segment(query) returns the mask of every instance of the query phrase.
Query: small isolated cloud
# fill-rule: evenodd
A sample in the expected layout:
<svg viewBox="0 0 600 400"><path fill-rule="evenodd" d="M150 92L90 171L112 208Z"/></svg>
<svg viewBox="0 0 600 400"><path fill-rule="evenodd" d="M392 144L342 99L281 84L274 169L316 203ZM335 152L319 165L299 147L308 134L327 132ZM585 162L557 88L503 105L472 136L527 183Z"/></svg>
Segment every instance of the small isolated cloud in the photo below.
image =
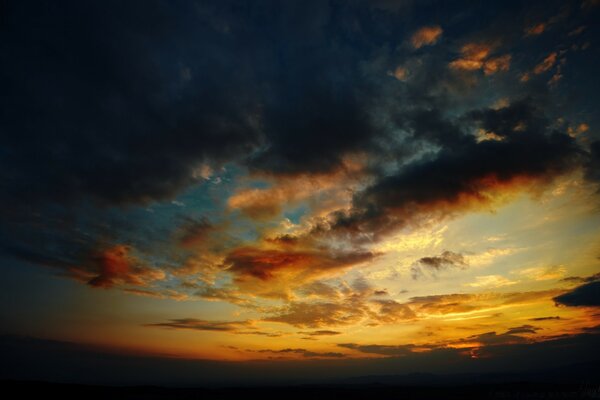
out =
<svg viewBox="0 0 600 400"><path fill-rule="evenodd" d="M525 36L534 36L542 34L546 29L548 24L544 23L538 23L525 28Z"/></svg>
<svg viewBox="0 0 600 400"><path fill-rule="evenodd" d="M411 38L411 42L412 46L416 49L423 47L423 46L432 45L436 43L442 35L443 31L441 27L437 25L427 26L421 28L414 33Z"/></svg>
<svg viewBox="0 0 600 400"><path fill-rule="evenodd" d="M542 329L541 328L526 324L521 326L509 328L506 334L535 334L538 330Z"/></svg>
<svg viewBox="0 0 600 400"><path fill-rule="evenodd" d="M549 316L545 317L539 317L531 318L528 320L537 322L542 321L559 320L562 318L559 316Z"/></svg>
<svg viewBox="0 0 600 400"><path fill-rule="evenodd" d="M468 265L468 263L462 254L446 250L439 255L435 256L421 258L413 263L411 267L411 273L414 280L424 275L424 272L427 271L434 274L442 270L453 268L465 269Z"/></svg>
<svg viewBox="0 0 600 400"><path fill-rule="evenodd" d="M556 62L558 56L558 52L553 52L548 55L548 56L544 58L545 59L535 66L533 72L538 75L543 73L551 69Z"/></svg>
<svg viewBox="0 0 600 400"><path fill-rule="evenodd" d="M402 66L398 66L394 71L389 74L393 75L397 80L402 81L406 81L408 78L409 73L408 69Z"/></svg>

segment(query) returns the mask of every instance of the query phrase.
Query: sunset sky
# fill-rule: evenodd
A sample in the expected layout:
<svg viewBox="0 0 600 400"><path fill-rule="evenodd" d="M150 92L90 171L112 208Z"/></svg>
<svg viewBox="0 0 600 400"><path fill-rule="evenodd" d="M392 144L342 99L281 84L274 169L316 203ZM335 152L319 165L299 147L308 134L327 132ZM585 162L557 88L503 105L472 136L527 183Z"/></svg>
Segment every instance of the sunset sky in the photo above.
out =
<svg viewBox="0 0 600 400"><path fill-rule="evenodd" d="M265 360L266 369L291 361L355 365L358 376L365 360L394 359L394 366L382 372L448 371L485 360L515 359L534 348L557 350L555 363L576 363L600 333L600 229L599 1L373 1L119 1L1 2L0 15L0 136L0 320L2 337L65 343L126 355L221 361ZM566 340L574 351L557 351Z"/></svg>

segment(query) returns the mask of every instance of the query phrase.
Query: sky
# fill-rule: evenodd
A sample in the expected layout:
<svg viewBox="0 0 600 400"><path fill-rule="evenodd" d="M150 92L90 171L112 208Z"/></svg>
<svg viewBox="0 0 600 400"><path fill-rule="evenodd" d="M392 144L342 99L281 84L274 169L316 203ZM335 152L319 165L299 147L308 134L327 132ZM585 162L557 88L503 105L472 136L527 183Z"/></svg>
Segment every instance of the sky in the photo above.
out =
<svg viewBox="0 0 600 400"><path fill-rule="evenodd" d="M78 373L65 356L76 349L110 354L113 382L126 371L132 357L156 366L145 380L161 375L177 359L177 371L193 381L195 361L214 373L206 381L239 378L250 370L276 375L325 373L334 376L421 372L449 372L566 365L588 360L600 336L600 149L598 20L600 7L598 0L570 1L149 1L7 1L0 4L0 298L1 346L17 361L37 359L39 371L21 376L70 380Z"/></svg>

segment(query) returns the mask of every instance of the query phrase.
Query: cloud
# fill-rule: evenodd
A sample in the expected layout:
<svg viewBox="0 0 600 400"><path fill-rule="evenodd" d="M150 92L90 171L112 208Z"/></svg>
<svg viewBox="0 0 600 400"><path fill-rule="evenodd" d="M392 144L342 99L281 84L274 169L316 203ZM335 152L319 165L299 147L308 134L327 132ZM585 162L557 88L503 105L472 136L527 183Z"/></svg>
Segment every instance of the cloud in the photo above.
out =
<svg viewBox="0 0 600 400"><path fill-rule="evenodd" d="M531 318L528 320L533 321L542 321L555 320L559 320L562 318L559 316L550 316L546 317L541 317Z"/></svg>
<svg viewBox="0 0 600 400"><path fill-rule="evenodd" d="M224 264L228 266L227 270L242 277L248 276L264 280L269 280L282 271L294 271L305 272L313 276L329 271L342 269L371 260L375 255L369 252L346 253L342 252L316 251L264 249L249 247L240 247L231 251L225 259Z"/></svg>
<svg viewBox="0 0 600 400"><path fill-rule="evenodd" d="M538 281L551 280L557 280L563 277L566 272L566 268L563 266L557 265L559 266L541 267L534 267L513 271L515 273L523 277L534 280Z"/></svg>
<svg viewBox="0 0 600 400"><path fill-rule="evenodd" d="M501 71L504 72L509 70L512 56L509 54L504 55L488 59L483 65L483 70L486 75L491 75Z"/></svg>
<svg viewBox="0 0 600 400"><path fill-rule="evenodd" d="M577 287L571 291L555 297L554 300L557 304L571 307L584 306L600 306L600 281L593 281Z"/></svg>
<svg viewBox="0 0 600 400"><path fill-rule="evenodd" d="M421 258L413 263L411 267L411 274L414 280L423 275L424 270L433 272L434 273L445 269L454 268L464 269L464 268L468 267L468 262L462 254L452 252L447 250L438 255L439 256L425 257Z"/></svg>
<svg viewBox="0 0 600 400"><path fill-rule="evenodd" d="M528 36L534 36L542 34L546 29L547 27L548 26L544 23L539 23L534 25L530 26L525 29L525 35Z"/></svg>
<svg viewBox="0 0 600 400"><path fill-rule="evenodd" d="M600 183L600 140L596 140L590 144L590 151L588 159L585 164L586 174L586 178L590 181L596 183Z"/></svg>
<svg viewBox="0 0 600 400"><path fill-rule="evenodd" d="M358 351L362 353L382 355L392 357L406 356L407 355L413 353L413 349L417 346L411 344L403 345L362 345L354 343L342 343L337 346Z"/></svg>
<svg viewBox="0 0 600 400"><path fill-rule="evenodd" d="M300 332L298 333L310 336L330 336L342 334L342 332L329 330L318 330L316 331Z"/></svg>
<svg viewBox="0 0 600 400"><path fill-rule="evenodd" d="M478 349L482 347L531 343L533 339L521 336L519 336L524 334L528 335L537 333L540 328L529 325L518 326L520 327L509 328L505 333L487 332L469 336L456 340L446 340L438 343L425 345L406 344L396 345L389 345L346 343L341 343L337 346L358 351L362 353L382 355L388 357L406 357L417 354L424 354L452 348L473 349Z"/></svg>
<svg viewBox="0 0 600 400"><path fill-rule="evenodd" d="M594 282L600 280L600 272L586 277L572 276L566 277L562 279L561 280L565 282L574 283L587 283Z"/></svg>
<svg viewBox="0 0 600 400"><path fill-rule="evenodd" d="M510 54L506 54L493 57L489 57L494 48L494 45L483 43L467 43L460 49L461 57L454 60L449 64L449 68L456 70L472 71L477 70L483 70L485 75L491 75L500 72L504 72L509 70L512 57Z"/></svg>
<svg viewBox="0 0 600 400"><path fill-rule="evenodd" d="M553 67L556 61L558 56L558 52L551 52L544 60L534 67L533 72L536 74L541 74L547 71Z"/></svg>
<svg viewBox="0 0 600 400"><path fill-rule="evenodd" d="M509 292L463 293L446 294L440 295L421 296L410 298L406 305L410 306L417 316L422 317L429 315L442 315L456 313L462 313L487 310L514 305L549 301L563 290L548 290L546 291L516 292Z"/></svg>
<svg viewBox="0 0 600 400"><path fill-rule="evenodd" d="M305 358L342 358L346 357L346 354L337 352L316 352L301 348L286 348L284 349L276 350L268 349L258 350L257 353L268 353L276 355L299 355Z"/></svg>
<svg viewBox="0 0 600 400"><path fill-rule="evenodd" d="M10 99L11 118L2 118L2 130L6 133L4 147L11 149L9 158L2 157L2 167L10 184L2 187L1 201L35 204L45 201L74 203L88 198L106 204L134 204L169 198L194 181L192 171L202 163L217 163L242 154L260 143L260 135L252 114L256 109L256 98L232 62L235 48L224 46L218 52L206 51L221 35L211 30L207 24L177 19L184 31L169 29L179 12L194 12L190 5L169 5L162 8L158 2L150 2L143 9L133 4L123 7L65 2L54 8L32 9L24 3L10 9L7 35L12 39L1 48L11 61L4 64L3 85ZM180 65L160 61L171 57L190 60L191 77L199 70L204 78L180 82ZM25 26L34 26L45 33L43 39ZM196 40L188 41L182 31L195 34ZM118 13L121 18L111 18Z"/></svg>
<svg viewBox="0 0 600 400"><path fill-rule="evenodd" d="M442 35L443 31L441 27L437 25L427 26L423 27L418 30L412 35L410 40L412 45L416 50L424 46L432 45L436 43Z"/></svg>
<svg viewBox="0 0 600 400"><path fill-rule="evenodd" d="M376 311L370 313L371 325L383 324L387 324L416 319L417 316L410 306L410 305L397 302L393 300L375 300L371 303L376 306Z"/></svg>
<svg viewBox="0 0 600 400"><path fill-rule="evenodd" d="M223 332L238 333L241 329L245 329L254 325L251 321L212 321L188 318L181 319L172 319L167 322L146 324L143 326L152 327L157 327L175 329Z"/></svg>
<svg viewBox="0 0 600 400"><path fill-rule="evenodd" d="M147 286L151 282L164 279L166 275L162 270L151 268L141 265L137 259L130 255L131 248L123 245L118 245L99 252L90 256L88 262L84 265L72 268L71 273L74 277L86 280L88 284L94 287L99 287L108 288L117 285Z"/></svg>
<svg viewBox="0 0 600 400"><path fill-rule="evenodd" d="M228 209L241 211L243 215L259 220L272 218L278 216L284 209L296 206L301 202L316 198L323 199L327 198L334 199L336 203L343 203L345 198L349 199L348 188L357 182L363 175L361 162L346 157L337 169L328 173L302 174L282 177L278 176L265 176L264 179L272 185L267 188L244 188L236 191L227 201Z"/></svg>
<svg viewBox="0 0 600 400"><path fill-rule="evenodd" d="M478 276L475 278L475 282L467 283L466 286L478 288L495 288L512 285L517 283L516 281L512 281L503 276L499 275L487 275L483 276Z"/></svg>
<svg viewBox="0 0 600 400"><path fill-rule="evenodd" d="M509 328L507 332L505 333L510 334L528 334L526 333L535 334L538 330L542 329L541 328L530 325L521 325L523 326Z"/></svg>
<svg viewBox="0 0 600 400"><path fill-rule="evenodd" d="M2 144L0 196L0 247L4 254L51 267L97 287L117 287L142 295L167 295L165 277L194 282L178 295L251 306L250 295L289 300L306 294L332 304L347 296L340 290L308 285L318 277L329 277L373 260L377 255L366 247L403 228L412 228L474 210L491 209L518 193L544 184L575 167L582 152L576 141L553 128L531 98L494 109L476 109L458 93L477 90L447 68L447 51L438 47L440 54L420 54L400 63L397 51L387 52L387 38L397 38L397 22L391 15L362 14L363 8L352 4L341 6L350 15L360 15L350 36L333 33L347 31L346 18L338 19L328 3L306 5L303 13L288 4L250 6L242 14L237 7L150 2L144 6L83 6L75 1L50 8L11 6L2 49L7 59L1 79L7 95L0 129L7 134ZM464 44L455 63L491 74L510 69L511 56L485 40ZM406 319L411 315L402 303L370 302L362 297L359 311L373 323ZM441 42L442 27L426 25L407 38L417 48ZM293 228L271 236L273 220L294 208ZM194 191L176 213L165 212L168 203L187 189ZM225 164L232 179L217 190L208 183ZM478 140L472 132L481 129L498 140ZM232 285L206 287L217 278L232 279ZM209 219L194 212L210 203ZM256 219L239 225L238 213ZM593 151L583 157L593 167ZM376 21L380 34L367 29ZM396 80L385 73L393 69ZM262 15L274 16L265 23Z"/></svg>
<svg viewBox="0 0 600 400"><path fill-rule="evenodd" d="M503 196L537 184L543 184L575 168L581 153L569 135L551 130L547 121L540 112L527 101L519 101L499 110L491 109L473 111L464 118L502 137L501 141L478 141L472 136L467 136L454 124L431 115L427 122L423 121L423 128L439 125L434 132L445 133L443 140L446 145L438 153L407 166L394 174L387 174L363 190L354 194L351 209L333 212L313 230L314 234L337 234L358 238L362 236L376 240L382 235L406 226L418 225L420 218L427 220L444 218L468 210L490 207ZM421 134L428 133L422 129Z"/></svg>
<svg viewBox="0 0 600 400"><path fill-rule="evenodd" d="M266 318L265 321L286 323L299 328L318 328L323 327L348 325L360 322L366 315L365 305L348 303L344 304L320 302L315 303L297 302L284 307L278 314L271 317Z"/></svg>
<svg viewBox="0 0 600 400"><path fill-rule="evenodd" d="M508 333L497 334L496 332L487 332L481 334L470 336L463 339L459 342L469 343L475 348L482 346L509 345L525 343L529 343L529 340L521 336Z"/></svg>
<svg viewBox="0 0 600 400"><path fill-rule="evenodd" d="M541 302L551 302L553 297L565 291L557 289L543 291L521 292L509 292L459 293L413 297L405 302L399 302L394 300L373 298L374 289L370 288L364 290L355 289L345 292L343 296L327 301L293 301L282 307L277 307L264 311L271 314L264 321L285 323L300 328L321 328L359 324L374 326L399 323L405 321L413 321L453 314L480 312L519 305Z"/></svg>
<svg viewBox="0 0 600 400"><path fill-rule="evenodd" d="M210 234L213 233L216 228L206 217L201 217L196 219L188 218L185 220L180 229L179 236L180 244L184 247L193 247L199 245L203 245L210 238Z"/></svg>

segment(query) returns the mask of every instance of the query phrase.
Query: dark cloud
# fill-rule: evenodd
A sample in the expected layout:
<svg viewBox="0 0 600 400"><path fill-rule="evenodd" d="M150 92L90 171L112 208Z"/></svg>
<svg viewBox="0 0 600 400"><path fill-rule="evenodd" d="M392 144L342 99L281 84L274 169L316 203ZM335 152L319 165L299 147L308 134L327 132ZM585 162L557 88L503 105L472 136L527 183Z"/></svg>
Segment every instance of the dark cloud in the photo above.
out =
<svg viewBox="0 0 600 400"><path fill-rule="evenodd" d="M557 304L568 306L600 306L600 281L593 281L577 287L571 291L553 298Z"/></svg>
<svg viewBox="0 0 600 400"><path fill-rule="evenodd" d="M586 164L586 177L590 180L597 183L600 182L600 141L595 141L590 144L590 150L589 159Z"/></svg>
<svg viewBox="0 0 600 400"><path fill-rule="evenodd" d="M398 23L399 14L363 3L252 3L222 2L211 4L148 2L68 2L40 6L25 1L8 4L3 9L0 82L4 95L0 101L0 129L3 133L0 155L0 251L13 257L54 268L96 286L145 285L164 264L181 275L199 273L198 263L182 266L189 251L225 256L225 267L239 280L251 278L267 281L285 271L301 271L309 275L338 271L372 259L375 255L354 247L352 251L327 248L291 235L279 237L275 250L243 245L214 220L190 215L179 228L160 230L145 226L151 217L127 211L137 206L173 198L189 187L206 184L206 169L232 163L244 173L281 178L324 174L343 169L348 156L360 160L361 185L353 192L352 208L336 210L310 233L371 241L401 227L490 205L496 191L517 189L525 182L545 182L579 164L581 151L575 140L552 126L544 114L545 92L499 109L481 108L481 99L473 100L479 81L455 74L446 67L454 51L447 43L464 32L446 25L421 43L434 44L417 50L399 44L425 25L422 21ZM117 245L133 246L141 255L127 273L114 274L98 254ZM147 263L152 252L169 247L169 239L184 247L184 252L162 252L160 266ZM448 253L419 263L433 270L450 265ZM587 161L588 177L595 178L597 145L593 143ZM239 301L239 296L200 290L198 297ZM406 62L407 80L399 80L387 74ZM493 133L495 140L479 140L478 130ZM273 209L267 215L279 215L281 203ZM392 306L379 303L382 311Z"/></svg>
<svg viewBox="0 0 600 400"><path fill-rule="evenodd" d="M95 2L83 4L73 0L50 6L36 6L26 2L12 3L4 9L3 39L1 47L3 66L0 78L5 91L2 102L3 155L0 159L2 167L2 200L16 202L63 201L90 197L106 203L133 203L167 198L194 181L193 170L202 162L218 162L246 152L259 143L259 136L254 115L258 104L241 60L245 57L236 43L213 26L190 4Z"/></svg>
<svg viewBox="0 0 600 400"><path fill-rule="evenodd" d="M93 256L88 265L83 268L77 268L72 270L72 274L76 277L82 276L85 280L88 274L93 274L87 283L92 286L97 287L111 287L118 284L145 286L150 282L164 279L165 275L163 271L139 265L139 263L134 257L130 256L130 249L125 246L116 246Z"/></svg>
<svg viewBox="0 0 600 400"><path fill-rule="evenodd" d="M504 345L511 344L528 343L529 340L521 336L512 334L508 332L498 334L495 332L486 332L486 333L470 336L459 342L470 343L474 342L485 346ZM476 343L473 347L480 347Z"/></svg>
<svg viewBox="0 0 600 400"><path fill-rule="evenodd" d="M328 330L316 330L318 331L300 332L298 333L310 336L327 336L338 335L342 333L343 332Z"/></svg>
<svg viewBox="0 0 600 400"><path fill-rule="evenodd" d="M237 333L241 330L252 326L252 322L248 321L212 321L188 318L182 319L173 319L167 322L147 324L143 326L154 327L158 327L176 329L184 329L204 331L209 331L226 332Z"/></svg>
<svg viewBox="0 0 600 400"><path fill-rule="evenodd" d="M596 274L590 276L584 277L574 276L566 277L560 280L562 281L570 283L587 283L596 281L600 280L600 273L596 273Z"/></svg>
<svg viewBox="0 0 600 400"><path fill-rule="evenodd" d="M540 330L541 328L526 324L521 326L509 328L506 334L520 334L529 333L533 334Z"/></svg>
<svg viewBox="0 0 600 400"><path fill-rule="evenodd" d="M401 169L397 173L381 177L376 183L355 194L351 211L335 211L327 221L317 227L314 233L329 232L357 237L377 237L394 229L419 222L419 218L432 217L442 218L467 209L489 206L493 201L492 192L519 190L522 184L548 181L560 174L569 171L577 165L581 153L574 139L565 133L554 130L530 101L521 101L499 110L490 109L468 114L463 120L498 134L501 140L484 140L478 142L474 136L467 133L457 134L457 122L445 121L445 129L439 127L434 130L442 138L448 131L450 139L456 135L458 139L445 142L445 146L432 156L424 158Z"/></svg>
<svg viewBox="0 0 600 400"><path fill-rule="evenodd" d="M393 357L404 356L412 353L415 346L411 344L405 345L396 345L392 346L386 345L363 345L352 343L343 343L337 345L340 347L346 348L358 351L363 353L383 355Z"/></svg>
<svg viewBox="0 0 600 400"><path fill-rule="evenodd" d="M305 349L299 348L284 348L286 349L274 350L268 349L258 350L259 353L268 353L276 355L285 355L292 354L299 355L306 358L342 358L346 357L346 354L337 352L316 352Z"/></svg>
<svg viewBox="0 0 600 400"><path fill-rule="evenodd" d="M209 218L204 217L195 219L191 218L186 218L180 229L179 236L179 240L182 246L186 247L193 246L197 244L204 244L209 239L209 235L217 228L210 222Z"/></svg>
<svg viewBox="0 0 600 400"><path fill-rule="evenodd" d="M492 346L522 344L531 342L530 340L518 335L536 333L539 328L529 325L523 325L523 326L511 328L503 333L490 332L469 336L458 340L439 343L431 345L420 346L412 344L396 345L380 345L374 344L368 345L364 345L353 343L348 343L338 344L338 346L355 350L363 353L383 355L389 357L400 357L412 355L416 353L437 351L445 349L449 346L459 345L466 348L475 348Z"/></svg>
<svg viewBox="0 0 600 400"><path fill-rule="evenodd" d="M411 274L414 280L423 275L423 270L434 272L434 273L441 270L451 268L458 268L463 269L467 267L468 263L462 254L453 252L446 250L437 256L425 257L421 258L413 263L411 267Z"/></svg>
<svg viewBox="0 0 600 400"><path fill-rule="evenodd" d="M546 317L541 317L531 318L528 320L533 321L544 321L555 320L559 320L562 318L559 316L550 316Z"/></svg>

